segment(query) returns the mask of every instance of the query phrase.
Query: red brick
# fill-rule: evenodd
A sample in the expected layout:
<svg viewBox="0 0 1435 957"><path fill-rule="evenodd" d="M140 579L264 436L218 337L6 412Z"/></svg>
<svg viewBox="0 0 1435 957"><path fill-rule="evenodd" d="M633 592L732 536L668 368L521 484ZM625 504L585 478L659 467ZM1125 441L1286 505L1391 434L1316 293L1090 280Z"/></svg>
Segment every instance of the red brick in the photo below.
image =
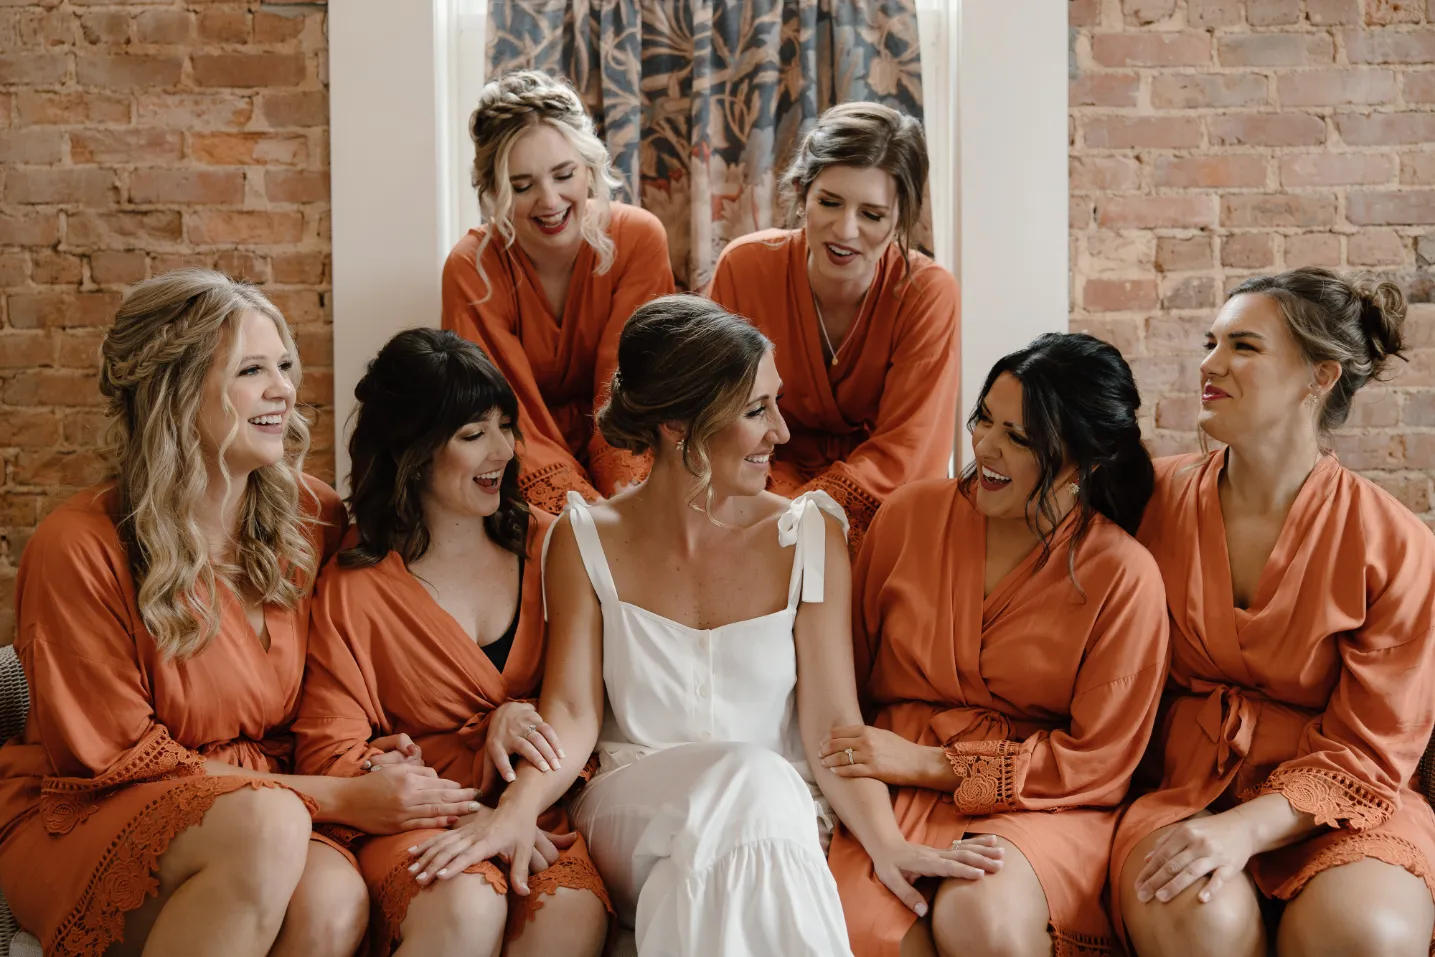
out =
<svg viewBox="0 0 1435 957"><path fill-rule="evenodd" d="M201 12L198 21L198 33L201 40L207 43L231 43L238 44L247 43L250 39L250 21L248 12L244 7L222 6L215 6Z"/></svg>
<svg viewBox="0 0 1435 957"><path fill-rule="evenodd" d="M1070 229L1083 229L1090 225L1093 209L1092 198L1073 194L1069 196L1068 209L1068 223ZM0 230L3 230L3 219L0 219ZM0 242L3 242L3 231L0 231Z"/></svg>
<svg viewBox="0 0 1435 957"><path fill-rule="evenodd" d="M244 174L236 170L145 169L135 171L130 178L130 201L139 204L196 204L239 205L243 202L245 190Z"/></svg>
<svg viewBox="0 0 1435 957"><path fill-rule="evenodd" d="M1082 124L1085 147L1126 149L1141 148L1192 148L1201 145L1201 125L1198 119L1190 117L1138 117L1116 116L1089 119Z"/></svg>
<svg viewBox="0 0 1435 957"><path fill-rule="evenodd" d="M201 94L141 94L137 100L137 119L139 123L190 130L241 128L248 124L253 114L253 103L248 97L216 92L209 92Z"/></svg>
<svg viewBox="0 0 1435 957"><path fill-rule="evenodd" d="M0 418L0 446L15 447L48 448L56 444L60 438L59 420L53 412L22 412L12 409ZM9 525L17 524L12 493L0 493L0 522ZM32 524L38 518L27 518Z"/></svg>
<svg viewBox="0 0 1435 957"><path fill-rule="evenodd" d="M1401 75L1402 87L1402 95L1405 102L1410 104L1435 102L1435 71L1426 70L1415 72L1406 72Z"/></svg>
<svg viewBox="0 0 1435 957"><path fill-rule="evenodd" d="M1420 185L1435 185L1435 153L1421 153L1402 154L1400 180L1401 184Z"/></svg>
<svg viewBox="0 0 1435 957"><path fill-rule="evenodd" d="M38 331L6 331L0 331L0 368L9 370L53 365L55 354L55 344L47 333Z"/></svg>
<svg viewBox="0 0 1435 957"><path fill-rule="evenodd" d="M314 203L327 202L330 197L329 170L270 170L266 171L264 177L266 198L271 202L284 203Z"/></svg>
<svg viewBox="0 0 1435 957"><path fill-rule="evenodd" d="M1435 392L1415 392L1407 395L1401 409L1401 422L1406 425L1417 427L1430 427L1435 426Z"/></svg>
<svg viewBox="0 0 1435 957"><path fill-rule="evenodd" d="M281 284L318 285L326 282L328 261L328 254L317 252L295 252L291 253L276 253L271 258L274 281Z"/></svg>
<svg viewBox="0 0 1435 957"><path fill-rule="evenodd" d="M1213 265L1213 258L1211 237L1203 235L1191 237L1158 237L1155 256L1155 265L1158 270L1164 272L1172 272L1208 269Z"/></svg>
<svg viewBox="0 0 1435 957"><path fill-rule="evenodd" d="M1098 312L1137 311L1155 308L1158 302L1156 282L1148 279L1112 279L1092 278L1086 280L1083 295L1083 305L1087 310Z"/></svg>
<svg viewBox="0 0 1435 957"><path fill-rule="evenodd" d="M1435 223L1435 190L1405 190L1397 192L1392 191L1352 192L1347 196L1347 219L1354 225L1419 225Z"/></svg>
<svg viewBox="0 0 1435 957"><path fill-rule="evenodd" d="M1199 29L1211 29L1220 27L1237 25L1243 22L1243 12L1240 0L1187 0L1187 25Z"/></svg>
<svg viewBox="0 0 1435 957"><path fill-rule="evenodd" d="M1337 433L1331 437L1331 445L1344 466L1359 471L1374 469L1398 469L1406 466L1406 451L1403 437L1390 435ZM1430 462L1428 466L1416 465L1412 460L1411 467L1435 467L1435 461Z"/></svg>
<svg viewBox="0 0 1435 957"><path fill-rule="evenodd" d="M1372 30L1348 29L1342 32L1348 61L1355 64L1368 63L1386 63L1403 64L1435 62L1435 29L1401 30L1376 29Z"/></svg>
<svg viewBox="0 0 1435 957"><path fill-rule="evenodd" d="M1136 25L1148 25L1173 17L1176 7L1176 0L1122 0L1121 6L1127 22Z"/></svg>
<svg viewBox="0 0 1435 957"><path fill-rule="evenodd" d="M1420 22L1423 18L1423 0L1366 0L1366 22L1373 25Z"/></svg>
<svg viewBox="0 0 1435 957"><path fill-rule="evenodd" d="M1307 0L1307 17L1313 25L1357 24L1361 19L1359 0Z"/></svg>
<svg viewBox="0 0 1435 957"><path fill-rule="evenodd" d="M27 282L29 261L28 257L22 252L13 252L0 254L0 288L13 287L23 285Z"/></svg>
<svg viewBox="0 0 1435 957"><path fill-rule="evenodd" d="M1078 191L1111 191L1134 190L1140 187L1142 165L1137 159L1120 156L1086 156L1072 155L1069 164L1069 177L1070 189Z"/></svg>
<svg viewBox="0 0 1435 957"><path fill-rule="evenodd" d="M1266 161L1264 157L1251 155L1220 155L1180 158L1161 158L1156 161L1155 185L1159 187L1190 188L1213 187L1263 187L1266 183Z"/></svg>
<svg viewBox="0 0 1435 957"><path fill-rule="evenodd" d="M1193 348L1190 355L1176 356L1169 355L1128 358L1128 364L1136 378L1142 395L1189 394L1198 390L1200 381L1199 364L1199 354ZM1148 337L1151 327L1157 326L1157 320L1153 320L1148 326Z"/></svg>
<svg viewBox="0 0 1435 957"><path fill-rule="evenodd" d="M1391 475L1384 473L1373 473L1368 477L1412 511L1418 514L1429 511L1431 502L1430 477L1425 474L1411 474Z"/></svg>
<svg viewBox="0 0 1435 957"><path fill-rule="evenodd" d="M128 284L140 281L147 277L146 255L139 251L97 251L90 256L90 268L92 280L100 284Z"/></svg>
<svg viewBox="0 0 1435 957"><path fill-rule="evenodd" d="M7 381L0 392L0 402L14 406L97 406L103 404L103 400L92 374L55 371L37 371L18 374Z"/></svg>
<svg viewBox="0 0 1435 957"><path fill-rule="evenodd" d="M102 44L113 47L120 47L129 42L131 21L128 14L122 10L89 11L80 18L81 32L85 41L92 46Z"/></svg>
<svg viewBox="0 0 1435 957"><path fill-rule="evenodd" d="M298 85L305 77L305 57L301 54L226 54L196 55L191 59L195 84L202 87L286 87Z"/></svg>
<svg viewBox="0 0 1435 957"><path fill-rule="evenodd" d="M176 9L152 9L140 13L134 20L135 39L137 43L159 45L178 45L188 43L193 29L193 18L187 11Z"/></svg>
<svg viewBox="0 0 1435 957"><path fill-rule="evenodd" d="M113 171L101 169L16 169L9 172L5 181L5 200L10 203L83 205L92 207L113 205L120 197Z"/></svg>
<svg viewBox="0 0 1435 957"><path fill-rule="evenodd" d="M1341 265L1341 245L1339 236L1327 233L1305 233L1286 237L1284 247L1284 267L1290 269L1306 266L1324 266L1337 267Z"/></svg>
<svg viewBox="0 0 1435 957"><path fill-rule="evenodd" d="M59 339L59 363L61 367L81 369L98 372L100 368L100 345L107 328L100 328L91 330L70 330Z"/></svg>
<svg viewBox="0 0 1435 957"><path fill-rule="evenodd" d="M319 293L314 291L273 289L265 292L291 325L312 325L324 322L327 317ZM314 364L314 360L310 359L309 363Z"/></svg>
<svg viewBox="0 0 1435 957"><path fill-rule="evenodd" d="M1346 114L1335 117L1336 127L1344 142L1350 145L1380 145L1426 143L1435 141L1435 113L1391 113L1366 115Z"/></svg>
<svg viewBox="0 0 1435 957"><path fill-rule="evenodd" d="M112 321L121 297L114 292L85 293L61 292L57 293L28 293L12 294L6 297L11 326L18 329L65 328L80 326L103 326Z"/></svg>
<svg viewBox="0 0 1435 957"><path fill-rule="evenodd" d="M1137 105L1140 83L1140 77L1134 74L1085 73L1074 78L1069 85L1069 106L1133 107Z"/></svg>
<svg viewBox="0 0 1435 957"><path fill-rule="evenodd" d="M176 211L121 211L102 213L85 211L70 213L67 218L66 242L75 246L127 249L136 247L147 248L152 244L166 244L178 242L182 239L182 215Z"/></svg>
<svg viewBox="0 0 1435 957"><path fill-rule="evenodd" d="M214 165L302 165L308 161L308 142L305 136L297 134L213 132L192 134L191 139L191 155L198 161Z"/></svg>
<svg viewBox="0 0 1435 957"><path fill-rule="evenodd" d="M270 278L268 258L250 251L238 250L225 250L218 253L213 267L234 279L256 283L267 283Z"/></svg>
<svg viewBox="0 0 1435 957"><path fill-rule="evenodd" d="M63 443L67 446L80 449L100 447L102 443L109 424L109 416L99 412L78 410L66 413L62 420ZM97 355L92 358L92 363L97 368Z"/></svg>
<svg viewBox="0 0 1435 957"><path fill-rule="evenodd" d="M256 245L295 243L301 241L303 230L303 215L299 212L237 211L202 211L194 213L190 218L189 233L190 242L204 244L233 244Z"/></svg>
<svg viewBox="0 0 1435 957"><path fill-rule="evenodd" d="M1376 229L1363 231L1347 237L1347 260L1350 265L1402 265L1406 260L1405 244L1401 237L1393 231Z"/></svg>
<svg viewBox="0 0 1435 957"><path fill-rule="evenodd" d="M214 250L198 251L187 249L181 252L166 252L149 254L151 275L159 275L179 269L193 267L216 269Z"/></svg>
<svg viewBox="0 0 1435 957"><path fill-rule="evenodd" d="M1100 0L1069 0L1068 10L1069 26L1073 27L1092 26L1099 25L1101 17Z"/></svg>
<svg viewBox="0 0 1435 957"><path fill-rule="evenodd" d="M16 459L13 473L15 482L20 485L55 487L82 487L97 481L104 476L106 469L105 458L102 453L93 450L73 451L52 450L40 451L25 450L20 452Z"/></svg>
<svg viewBox="0 0 1435 957"><path fill-rule="evenodd" d="M1388 70L1339 69L1305 71L1280 76L1277 81L1277 90L1283 107L1337 105L1382 105L1394 102L1396 94L1395 74Z"/></svg>
<svg viewBox="0 0 1435 957"><path fill-rule="evenodd" d="M34 50L46 47L55 48L73 44L75 37L73 14L66 10L43 10L30 9L19 11L16 26L20 49Z"/></svg>
<svg viewBox="0 0 1435 957"><path fill-rule="evenodd" d="M1216 279L1209 276L1194 276L1190 277L1172 277L1165 280L1162 285L1161 308L1167 310L1208 310L1214 308L1217 304L1218 289Z"/></svg>
<svg viewBox="0 0 1435 957"><path fill-rule="evenodd" d="M1185 431L1192 431L1196 429L1197 419L1200 409L1200 399L1194 396L1170 396L1158 400L1156 408L1156 424L1158 428Z"/></svg>
<svg viewBox="0 0 1435 957"><path fill-rule="evenodd" d="M311 91L279 92L261 94L259 100L261 117L272 128L301 127L326 127L329 122L329 114L327 90ZM1118 106L1124 104L1103 102L1092 105ZM1072 84L1073 90L1082 81L1078 80ZM1125 79L1126 75L1117 75Z"/></svg>
<svg viewBox="0 0 1435 957"><path fill-rule="evenodd" d="M1114 272L1129 276L1133 271L1145 274L1155 262L1155 237L1147 231L1118 231L1096 230L1085 233L1085 258L1080 260L1085 275Z"/></svg>
<svg viewBox="0 0 1435 957"><path fill-rule="evenodd" d="M1326 226L1334 223L1336 207L1335 197L1328 194L1311 195L1265 194L1225 196L1221 201L1221 225L1225 227L1303 227Z"/></svg>
<svg viewBox="0 0 1435 957"><path fill-rule="evenodd" d="M1215 197L1204 195L1186 195L1184 196L1136 197L1112 196L1098 199L1099 223L1104 228L1148 229L1165 227L1182 228L1196 228L1215 225Z"/></svg>
<svg viewBox="0 0 1435 957"><path fill-rule="evenodd" d="M1151 104L1158 109L1175 108L1233 107L1267 104L1269 98L1267 77L1256 74L1164 74L1152 78Z"/></svg>
<svg viewBox="0 0 1435 957"><path fill-rule="evenodd" d="M0 245L49 246L59 241L59 213L50 211L24 212L8 213L0 210Z"/></svg>
<svg viewBox="0 0 1435 957"><path fill-rule="evenodd" d="M1394 180L1398 169L1395 156L1388 154L1332 153L1313 153L1309 154L1288 154L1281 157L1280 172L1282 185L1288 187L1350 185L1362 185L1390 183Z"/></svg>
<svg viewBox="0 0 1435 957"><path fill-rule="evenodd" d="M62 53L0 55L0 85L35 86L55 86L63 83L68 73L69 57Z"/></svg>
<svg viewBox="0 0 1435 957"><path fill-rule="evenodd" d="M1328 33L1257 33L1225 36L1218 39L1217 56L1221 66L1230 67L1319 65L1334 62L1334 43Z"/></svg>
<svg viewBox="0 0 1435 957"><path fill-rule="evenodd" d="M16 98L17 114L21 123L37 125L75 125L126 124L131 121L131 104L129 98L96 92L78 93L48 93L21 89Z"/></svg>
<svg viewBox="0 0 1435 957"><path fill-rule="evenodd" d="M1299 22L1301 15L1301 0L1247 0L1247 21L1254 26L1268 26L1293 24Z"/></svg>
<svg viewBox="0 0 1435 957"><path fill-rule="evenodd" d="M0 164L10 165L25 164L52 164L60 162L63 156L63 134L57 130L45 128L28 128L0 132Z"/></svg>
<svg viewBox="0 0 1435 957"><path fill-rule="evenodd" d="M48 249L34 251L32 262L32 281L38 285L55 285L78 286L81 282L83 275L83 260L77 256Z"/></svg>
<svg viewBox="0 0 1435 957"><path fill-rule="evenodd" d="M301 36L308 22L322 15L301 15L302 7L294 7L294 13L282 12L271 12L282 8L261 9L255 14L253 25L255 43L277 43L295 39Z"/></svg>
<svg viewBox="0 0 1435 957"><path fill-rule="evenodd" d="M326 370L306 367L303 371L303 376L299 391L299 401L303 403L316 404L330 402L333 394L333 375L331 370ZM317 439L322 435L322 431L317 430L313 433Z"/></svg>
<svg viewBox="0 0 1435 957"><path fill-rule="evenodd" d="M1200 65L1210 63L1211 37L1205 32L1174 33L1147 32L1095 34L1091 39L1092 56L1099 65L1110 67Z"/></svg>
<svg viewBox="0 0 1435 957"><path fill-rule="evenodd" d="M1356 394L1344 426L1348 428L1389 428L1397 426L1400 421L1402 403L1399 394L1380 386L1371 385Z"/></svg>
<svg viewBox="0 0 1435 957"><path fill-rule="evenodd" d="M70 134L71 157L75 163L160 164L180 161L183 151L183 135L177 131L157 129L125 128L112 130L78 130Z"/></svg>
<svg viewBox="0 0 1435 957"><path fill-rule="evenodd" d="M1325 144L1327 137L1326 123L1322 117L1298 113L1268 113L1264 114L1240 114L1210 117L1207 124L1212 146L1248 146L1271 147L1314 146Z"/></svg>
<svg viewBox="0 0 1435 957"><path fill-rule="evenodd" d="M79 85L115 89L124 89L146 87L168 87L178 85L182 71L183 57L173 56L79 54L76 58L76 74Z"/></svg>

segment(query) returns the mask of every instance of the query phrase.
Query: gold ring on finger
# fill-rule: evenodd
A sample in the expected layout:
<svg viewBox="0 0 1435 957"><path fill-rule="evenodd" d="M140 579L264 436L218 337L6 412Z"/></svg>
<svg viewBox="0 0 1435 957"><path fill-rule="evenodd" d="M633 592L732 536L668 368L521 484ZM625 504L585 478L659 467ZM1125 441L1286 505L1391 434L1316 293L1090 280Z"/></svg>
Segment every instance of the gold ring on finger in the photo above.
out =
<svg viewBox="0 0 1435 957"><path fill-rule="evenodd" d="M854 750L849 747L844 750L850 766L851 765L855 765Z"/></svg>
<svg viewBox="0 0 1435 957"><path fill-rule="evenodd" d="M537 725L533 724L530 724L527 729L525 733L524 737L528 737L532 735L537 729Z"/></svg>

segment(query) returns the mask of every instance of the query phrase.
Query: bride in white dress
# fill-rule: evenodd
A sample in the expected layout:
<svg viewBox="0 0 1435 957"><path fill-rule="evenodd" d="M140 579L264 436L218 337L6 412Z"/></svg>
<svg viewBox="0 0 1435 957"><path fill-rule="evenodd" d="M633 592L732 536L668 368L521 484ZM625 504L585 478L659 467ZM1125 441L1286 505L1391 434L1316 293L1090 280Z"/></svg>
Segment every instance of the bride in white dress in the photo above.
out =
<svg viewBox="0 0 1435 957"><path fill-rule="evenodd" d="M958 843L944 852L903 840L884 784L822 773L817 747L834 725L862 723L851 661L849 565L842 508L820 490L789 500L765 491L770 455L789 435L776 403L782 390L769 341L747 322L696 296L667 296L640 307L623 328L610 401L598 414L599 428L614 447L654 452L652 475L632 491L590 507L574 494L544 547L549 649L540 710L548 723L529 732L561 741L572 760L523 762L485 825L457 828L419 847L417 867L441 880L495 854L510 862L511 882L523 894L538 814L567 792L582 768L581 756L596 750L601 767L573 800L572 813L623 923L634 928L640 957L850 955L838 891L823 855L833 812L872 856L879 878L920 915L927 906L910 882L922 876L976 878L999 869L1001 853L986 837Z"/></svg>

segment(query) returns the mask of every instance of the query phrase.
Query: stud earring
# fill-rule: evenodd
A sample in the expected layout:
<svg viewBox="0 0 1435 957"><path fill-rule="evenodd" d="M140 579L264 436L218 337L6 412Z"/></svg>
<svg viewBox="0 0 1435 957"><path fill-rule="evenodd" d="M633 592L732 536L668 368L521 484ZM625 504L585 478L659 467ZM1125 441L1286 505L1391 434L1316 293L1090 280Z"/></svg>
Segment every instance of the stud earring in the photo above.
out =
<svg viewBox="0 0 1435 957"><path fill-rule="evenodd" d="M686 444L685 439L678 439L675 444L675 448L679 453L683 453L685 449Z"/></svg>
<svg viewBox="0 0 1435 957"><path fill-rule="evenodd" d="M1079 484L1075 482L1071 482L1066 486L1066 490L1074 497L1078 495L1080 490Z"/></svg>

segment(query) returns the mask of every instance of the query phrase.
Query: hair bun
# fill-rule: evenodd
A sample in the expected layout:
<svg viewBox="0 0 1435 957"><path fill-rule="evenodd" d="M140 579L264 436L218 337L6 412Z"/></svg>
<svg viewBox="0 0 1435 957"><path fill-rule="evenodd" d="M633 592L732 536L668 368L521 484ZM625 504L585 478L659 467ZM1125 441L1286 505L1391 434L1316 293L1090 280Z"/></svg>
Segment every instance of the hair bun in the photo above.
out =
<svg viewBox="0 0 1435 957"><path fill-rule="evenodd" d="M1361 301L1361 324L1372 357L1378 364L1391 357L1400 355L1403 345L1403 327L1407 312L1406 300L1398 286L1388 280L1363 279L1355 283L1355 290Z"/></svg>

